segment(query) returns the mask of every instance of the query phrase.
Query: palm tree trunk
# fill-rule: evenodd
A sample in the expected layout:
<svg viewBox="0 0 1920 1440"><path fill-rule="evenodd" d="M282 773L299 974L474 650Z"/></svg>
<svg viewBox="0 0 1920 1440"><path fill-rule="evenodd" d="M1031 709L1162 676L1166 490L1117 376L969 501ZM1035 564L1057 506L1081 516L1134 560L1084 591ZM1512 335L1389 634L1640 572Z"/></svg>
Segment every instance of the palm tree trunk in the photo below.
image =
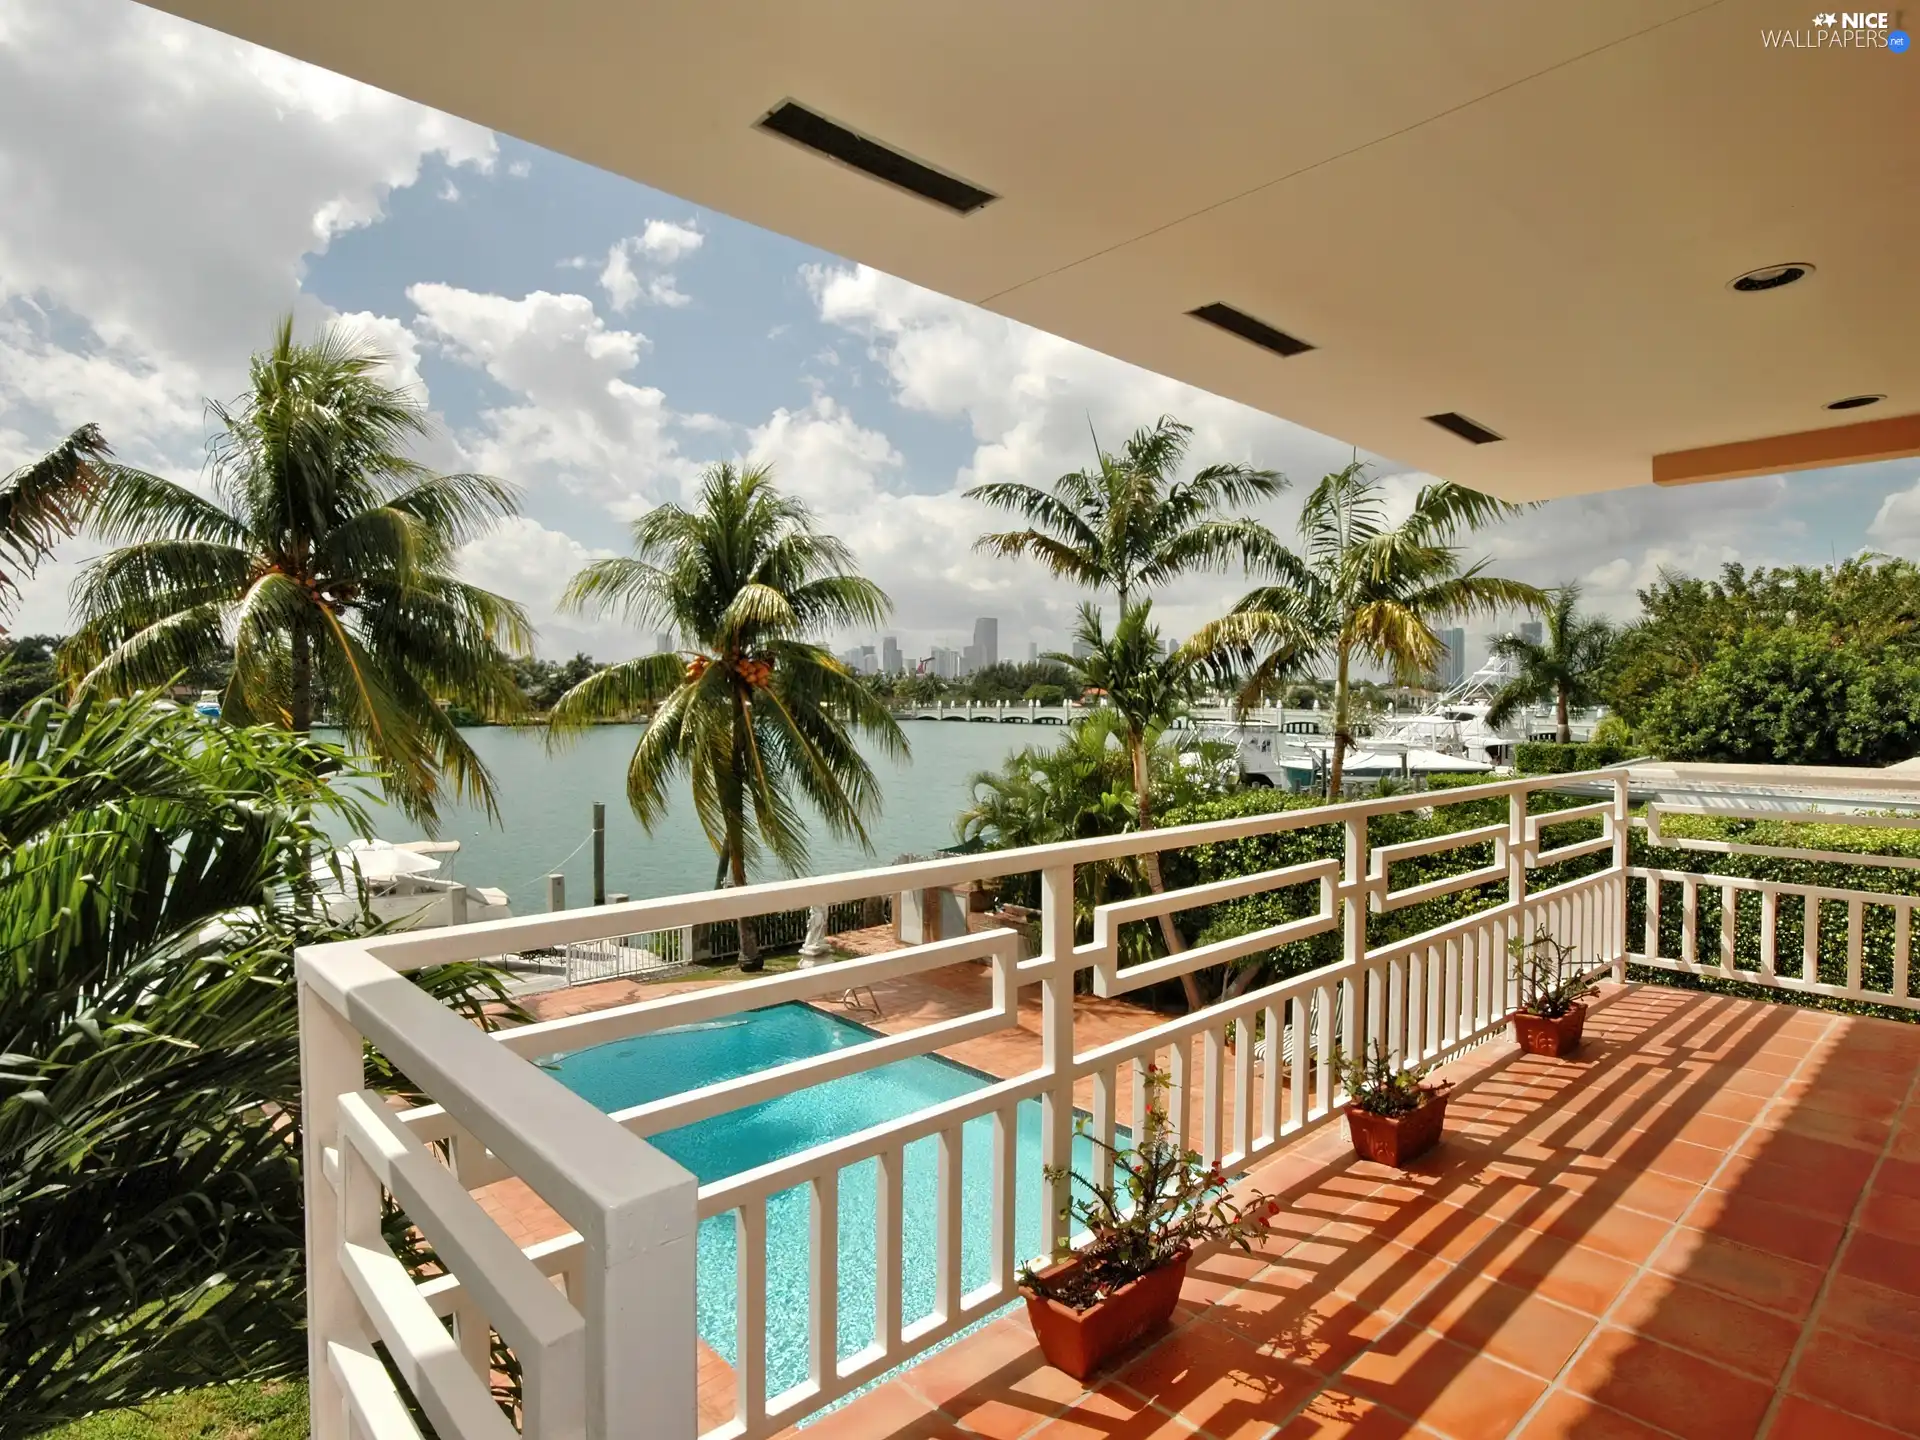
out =
<svg viewBox="0 0 1920 1440"><path fill-rule="evenodd" d="M1346 751L1352 739L1349 732L1350 714L1350 652L1343 646L1338 653L1334 699L1334 732L1329 778L1328 798L1335 801L1339 799L1343 782Z"/></svg>
<svg viewBox="0 0 1920 1440"><path fill-rule="evenodd" d="M1558 742L1563 745L1571 743L1570 714L1567 690L1562 686L1556 692L1556 733Z"/></svg>
<svg viewBox="0 0 1920 1440"><path fill-rule="evenodd" d="M759 951L754 923L751 917L741 916L737 922L739 949L739 970L748 973L756 973L764 970L764 962ZM743 848L736 833L730 835L729 847L732 871L732 883L735 888L745 887L746 881ZM738 824L734 820L728 828L733 832Z"/></svg>
<svg viewBox="0 0 1920 1440"><path fill-rule="evenodd" d="M290 639L291 656L290 667L290 714L291 728L295 733L306 734L312 729L313 712L311 639L304 625L295 620Z"/></svg>
<svg viewBox="0 0 1920 1440"><path fill-rule="evenodd" d="M731 865L731 882L736 889L746 885L743 827L745 823L743 781L748 763L745 726L750 722L738 692L734 695L733 778L726 820L727 858ZM737 922L740 971L756 974L764 969L752 919L743 915Z"/></svg>
<svg viewBox="0 0 1920 1440"><path fill-rule="evenodd" d="M1142 832L1154 828L1149 782L1148 756L1144 736L1129 735L1128 740L1136 798L1136 815L1138 827ZM1187 948L1170 914L1162 914L1156 920L1169 955L1181 953ZM1150 851L1143 855L1143 868L1150 890L1157 895L1166 891L1159 853ZM1180 976L1188 1011L1200 1008L1204 1003L1196 977L1190 973Z"/></svg>

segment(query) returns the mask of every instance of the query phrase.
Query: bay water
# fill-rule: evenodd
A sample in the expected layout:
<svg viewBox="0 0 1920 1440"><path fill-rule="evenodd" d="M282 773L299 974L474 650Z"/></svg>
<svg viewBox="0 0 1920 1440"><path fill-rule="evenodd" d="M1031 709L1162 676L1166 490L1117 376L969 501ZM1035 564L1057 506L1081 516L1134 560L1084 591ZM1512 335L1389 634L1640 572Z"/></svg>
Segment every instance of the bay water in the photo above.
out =
<svg viewBox="0 0 1920 1440"><path fill-rule="evenodd" d="M445 805L437 838L459 840L462 849L444 860L437 876L505 890L516 914L534 914L546 908L545 875L563 873L570 906L591 904L591 805L598 800L607 804L607 889L637 900L707 889L714 884L716 856L695 815L685 777L678 780L666 820L650 835L635 820L625 798L625 771L642 727L610 724L592 728L550 752L544 730L531 727L483 727L461 732L493 775L500 812L498 825L477 808ZM890 863L903 853L923 854L957 843L956 818L969 801L968 780L977 771L998 768L1009 754L1026 746L1056 744L1061 732L1056 727L910 720L901 726L913 753L904 762L870 754L884 796L881 812L869 825L872 852L811 825L808 873L823 874ZM425 830L362 792L379 837L394 841L423 838ZM781 879L778 867L766 861L753 879Z"/></svg>

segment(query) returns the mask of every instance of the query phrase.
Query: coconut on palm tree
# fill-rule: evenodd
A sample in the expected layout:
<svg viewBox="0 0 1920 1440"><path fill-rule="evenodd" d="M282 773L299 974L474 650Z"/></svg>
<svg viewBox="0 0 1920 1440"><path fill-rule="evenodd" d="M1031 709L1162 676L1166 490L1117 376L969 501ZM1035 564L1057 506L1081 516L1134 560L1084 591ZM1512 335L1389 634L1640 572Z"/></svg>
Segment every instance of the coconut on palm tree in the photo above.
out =
<svg viewBox="0 0 1920 1440"><path fill-rule="evenodd" d="M770 469L721 463L705 470L696 506L660 505L632 524L634 555L595 562L574 576L562 604L576 612L616 614L645 631L672 630L687 648L607 666L569 690L551 711L551 724L561 734L595 721L644 714L649 718L627 768L627 795L633 814L649 832L663 820L678 776L687 776L696 813L717 855L716 884L745 885L749 868L763 853L796 874L807 859L803 803L835 834L871 847L866 827L881 801L878 782L854 739L860 731L889 756L906 757L907 743L885 704L812 638L835 629L874 627L891 611L884 591L852 571L853 555L840 540L817 530L809 508L775 489ZM750 922L740 923L741 969L762 967Z"/></svg>
<svg viewBox="0 0 1920 1440"><path fill-rule="evenodd" d="M1492 696L1486 719L1489 725L1501 726L1524 706L1549 702L1555 707L1556 737L1560 744L1571 743L1571 709L1600 704L1602 677L1615 639L1615 627L1605 618L1579 612L1579 584L1567 581L1549 593L1543 611L1543 640L1539 643L1512 634L1495 639L1491 653L1513 663L1517 673Z"/></svg>
<svg viewBox="0 0 1920 1440"><path fill-rule="evenodd" d="M310 344L295 341L290 317L281 321L270 347L252 357L249 388L235 406L209 405L218 430L210 446L211 497L165 478L117 467L99 496L92 527L119 548L87 566L74 590L80 625L63 658L83 691L122 694L161 683L232 646L232 673L221 700L223 719L308 732L322 715L342 729L348 748L378 761L387 796L429 825L447 789L496 813L491 776L441 707L452 702L491 718L524 708L507 651L527 649L532 633L518 605L456 577L455 551L517 510L513 489L487 475L435 473L409 456L409 447L433 433L426 406L413 392L384 378L387 357L349 328L334 325Z"/></svg>
<svg viewBox="0 0 1920 1440"><path fill-rule="evenodd" d="M1540 604L1544 594L1533 585L1486 574L1484 563L1465 564L1457 542L1463 535L1522 508L1449 481L1424 485L1405 520L1390 525L1381 487L1359 460L1323 478L1308 496L1299 517L1300 550L1282 550L1264 562L1274 579L1246 595L1229 615L1205 627L1188 642L1190 650L1239 669L1241 706L1259 703L1311 664L1332 668L1334 737L1329 772L1329 795L1340 794L1346 754L1352 745L1353 668L1366 663L1384 668L1405 684L1431 671L1443 648L1434 628L1442 620Z"/></svg>
<svg viewBox="0 0 1920 1440"><path fill-rule="evenodd" d="M101 484L111 453L97 425L82 425L45 456L0 479L0 617L19 596L21 584L49 554L54 544L79 529Z"/></svg>

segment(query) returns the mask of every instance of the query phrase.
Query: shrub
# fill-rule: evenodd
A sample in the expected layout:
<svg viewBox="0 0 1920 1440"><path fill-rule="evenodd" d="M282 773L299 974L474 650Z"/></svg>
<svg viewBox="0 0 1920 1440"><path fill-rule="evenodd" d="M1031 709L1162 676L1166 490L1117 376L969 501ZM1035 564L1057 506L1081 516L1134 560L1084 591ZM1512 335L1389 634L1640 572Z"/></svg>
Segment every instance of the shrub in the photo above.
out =
<svg viewBox="0 0 1920 1440"><path fill-rule="evenodd" d="M1616 714L1608 713L1597 722L1589 738L1590 744L1613 746L1631 751L1634 744L1634 736L1631 728L1624 718Z"/></svg>
<svg viewBox="0 0 1920 1440"><path fill-rule="evenodd" d="M1557 742L1523 742L1515 747L1515 768L1522 774L1567 774L1615 765L1631 757L1628 747L1620 744L1591 741L1563 745Z"/></svg>
<svg viewBox="0 0 1920 1440"><path fill-rule="evenodd" d="M1095 1144L1095 1154L1106 1153L1115 1178L1093 1182L1067 1168L1047 1167L1048 1177L1069 1184L1074 1228L1088 1231L1090 1242L1077 1253L1078 1265L1066 1276L1045 1280L1029 1267L1022 1274L1022 1285L1077 1310L1089 1308L1136 1280L1201 1245L1225 1244L1249 1252L1254 1239L1264 1236L1281 1207L1279 1200L1258 1191L1240 1203L1229 1198L1230 1180L1218 1162L1208 1162L1173 1139L1166 1109L1167 1072L1151 1068L1145 1077L1148 1103L1146 1124L1137 1144L1124 1150Z"/></svg>
<svg viewBox="0 0 1920 1440"><path fill-rule="evenodd" d="M1346 1091L1352 1107L1364 1113L1390 1118L1411 1114L1447 1089L1449 1082L1423 1083L1430 1067L1402 1068L1382 1044L1375 1043L1357 1057L1336 1051L1334 1061L1340 1086Z"/></svg>
<svg viewBox="0 0 1920 1440"><path fill-rule="evenodd" d="M313 887L310 857L333 849L315 817L328 811L365 823L327 780L345 767L338 749L278 730L208 725L145 694L119 704L36 702L0 729L0 1068L0 1429L17 1435L196 1384L297 1374L304 1369L299 1069L292 947L350 934L327 918ZM464 964L422 974L421 983L477 1020L506 1001L498 972ZM376 1081L396 1079L375 1057Z"/></svg>

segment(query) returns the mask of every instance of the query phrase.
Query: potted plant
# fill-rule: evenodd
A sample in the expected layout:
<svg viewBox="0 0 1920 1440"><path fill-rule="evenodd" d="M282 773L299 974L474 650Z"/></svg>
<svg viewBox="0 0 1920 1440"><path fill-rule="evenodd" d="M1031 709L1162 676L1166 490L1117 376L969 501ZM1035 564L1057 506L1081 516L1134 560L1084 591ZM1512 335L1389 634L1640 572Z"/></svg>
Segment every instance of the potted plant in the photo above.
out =
<svg viewBox="0 0 1920 1440"><path fill-rule="evenodd" d="M1423 1083L1428 1067L1402 1069L1381 1045L1367 1047L1358 1058L1336 1052L1335 1061L1340 1084L1348 1096L1347 1117L1351 1142L1357 1157L1397 1167L1429 1150L1439 1141L1443 1128L1449 1082Z"/></svg>
<svg viewBox="0 0 1920 1440"><path fill-rule="evenodd" d="M1195 1247L1225 1243L1250 1250L1252 1240L1266 1233L1281 1202L1260 1192L1241 1202L1228 1197L1229 1180L1220 1167L1173 1142L1162 1095L1168 1081L1164 1070L1146 1074L1150 1093L1145 1130L1132 1148L1094 1147L1111 1156L1110 1178L1103 1182L1050 1168L1048 1178L1069 1184L1068 1216L1091 1237L1083 1247L1040 1270L1023 1268L1020 1285L1036 1337L1048 1363L1081 1381L1133 1342L1167 1322L1178 1300L1189 1259Z"/></svg>
<svg viewBox="0 0 1920 1440"><path fill-rule="evenodd" d="M1510 943L1513 977L1518 985L1518 1004L1511 1016L1515 1038L1525 1052L1558 1057L1569 1055L1581 1044L1587 1007L1582 1000L1597 991L1587 980L1575 955L1575 946L1558 940L1543 924L1528 941L1516 936Z"/></svg>

